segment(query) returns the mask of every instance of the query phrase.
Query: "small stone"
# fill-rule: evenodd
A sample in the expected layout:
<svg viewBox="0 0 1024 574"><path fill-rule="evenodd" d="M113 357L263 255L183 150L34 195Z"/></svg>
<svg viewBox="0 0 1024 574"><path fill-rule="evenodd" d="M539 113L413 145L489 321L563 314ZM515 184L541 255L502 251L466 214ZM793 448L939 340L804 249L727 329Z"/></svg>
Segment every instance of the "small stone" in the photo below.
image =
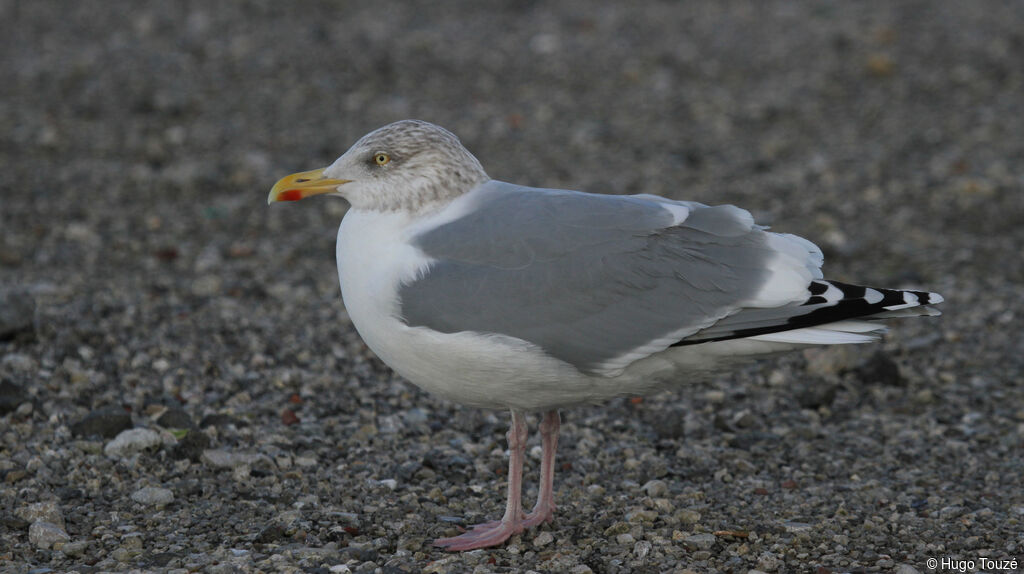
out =
<svg viewBox="0 0 1024 574"><path fill-rule="evenodd" d="M272 466L270 459L265 455L257 453L249 453L210 449L203 452L200 458L201 462L215 468L228 469L244 466L252 467L261 464L268 466Z"/></svg>
<svg viewBox="0 0 1024 574"><path fill-rule="evenodd" d="M160 434L153 430L142 428L124 430L104 447L104 452L108 457L117 458L121 458L130 456L146 450L155 449L162 445L163 441Z"/></svg>
<svg viewBox="0 0 1024 574"><path fill-rule="evenodd" d="M778 556L770 552L764 552L760 557L757 564L757 568L768 573L777 571L782 564L782 562Z"/></svg>
<svg viewBox="0 0 1024 574"><path fill-rule="evenodd" d="M29 540L32 545L41 549L50 549L56 544L63 544L70 541L70 536L66 533L64 529L52 523L40 521L32 524L29 529Z"/></svg>
<svg viewBox="0 0 1024 574"><path fill-rule="evenodd" d="M627 533L620 534L616 536L616 542L620 544L626 545L631 544L635 542L635 537L631 534L627 532Z"/></svg>
<svg viewBox="0 0 1024 574"><path fill-rule="evenodd" d="M296 456L293 461L295 465L301 468L310 468L315 466L319 463L316 457L310 456Z"/></svg>
<svg viewBox="0 0 1024 574"><path fill-rule="evenodd" d="M569 570L570 574L593 574L593 570L588 566L584 564L580 564L573 567Z"/></svg>
<svg viewBox="0 0 1024 574"><path fill-rule="evenodd" d="M715 544L716 540L715 535L705 533L687 536L682 541L683 546L692 551L695 550L708 550Z"/></svg>
<svg viewBox="0 0 1024 574"><path fill-rule="evenodd" d="M642 540L637 542L634 546L633 553L637 558L642 560L647 557L653 547L650 541Z"/></svg>
<svg viewBox="0 0 1024 574"><path fill-rule="evenodd" d="M168 429L187 429L194 428L195 424L187 412L181 406L173 405L168 407L157 417L156 422L162 427Z"/></svg>
<svg viewBox="0 0 1024 574"><path fill-rule="evenodd" d="M897 564L893 570L893 574L922 574L919 570L912 566L907 564Z"/></svg>
<svg viewBox="0 0 1024 574"><path fill-rule="evenodd" d="M0 364L13 370L25 373L29 373L37 368L37 362L32 356L25 354L11 352L3 356L0 360Z"/></svg>
<svg viewBox="0 0 1024 574"><path fill-rule="evenodd" d="M604 533L603 533L605 537L609 537L624 533L629 532L632 527L629 523L625 522L618 522L605 529Z"/></svg>
<svg viewBox="0 0 1024 574"><path fill-rule="evenodd" d="M823 407L828 407L834 402L837 392L838 385L831 384L822 378L813 378L815 379L803 385L795 394L797 402L801 408L814 410Z"/></svg>
<svg viewBox="0 0 1024 574"><path fill-rule="evenodd" d="M18 289L0 291L0 340L8 340L21 333L34 331L35 311L36 305L33 296L27 291Z"/></svg>
<svg viewBox="0 0 1024 574"><path fill-rule="evenodd" d="M866 383L877 383L889 386L905 386L906 382L900 371L898 364L887 354L883 351L879 351L874 354L861 365L855 369L857 376Z"/></svg>
<svg viewBox="0 0 1024 574"><path fill-rule="evenodd" d="M211 297L219 294L222 287L222 279L216 275L201 275L193 281L191 290L194 295L200 297Z"/></svg>
<svg viewBox="0 0 1024 574"><path fill-rule="evenodd" d="M695 510L689 509L683 509L676 512L675 517L677 519L684 524L695 524L700 520L701 514Z"/></svg>
<svg viewBox="0 0 1024 574"><path fill-rule="evenodd" d="M119 562L128 562L133 556L133 552L126 548L122 547L118 547L111 552L110 557Z"/></svg>
<svg viewBox="0 0 1024 574"><path fill-rule="evenodd" d="M785 522L783 525L787 532L799 532L808 530L812 528L812 524L807 523L791 521L789 522Z"/></svg>
<svg viewBox="0 0 1024 574"><path fill-rule="evenodd" d="M54 502L49 501L30 504L26 507L20 508L15 511L15 515L29 523L44 522L50 523L63 529L65 525L63 516L59 506Z"/></svg>
<svg viewBox="0 0 1024 574"><path fill-rule="evenodd" d="M655 510L641 509L633 510L627 513L625 517L627 521L631 523L644 522L652 522L658 518L658 514Z"/></svg>
<svg viewBox="0 0 1024 574"><path fill-rule="evenodd" d="M79 541L69 542L63 545L60 549L64 554L70 557L78 557L84 554L90 543L86 540Z"/></svg>
<svg viewBox="0 0 1024 574"><path fill-rule="evenodd" d="M950 505L952 506L947 506L940 509L938 514L940 519L947 520L954 518L958 516L963 513L963 507L954 505Z"/></svg>
<svg viewBox="0 0 1024 574"><path fill-rule="evenodd" d="M397 480L390 478L384 479L377 481L377 484L387 489L392 491L397 488Z"/></svg>
<svg viewBox="0 0 1024 574"><path fill-rule="evenodd" d="M550 544L554 541L554 536L549 531L544 531L539 534L535 537L533 542L534 546L540 548L546 546Z"/></svg>
<svg viewBox="0 0 1024 574"><path fill-rule="evenodd" d="M91 436L99 436L105 438L114 438L120 433L132 427L131 415L119 406L108 406L91 411L81 420L71 425L71 430L74 435L86 437Z"/></svg>
<svg viewBox="0 0 1024 574"><path fill-rule="evenodd" d="M22 387L6 380L0 381L0 416L4 415L16 409L21 404L28 400L29 396Z"/></svg>
<svg viewBox="0 0 1024 574"><path fill-rule="evenodd" d="M197 429L191 429L181 438L171 451L171 457L177 460L188 459L194 462L199 462L203 453L210 445L210 439L204 432Z"/></svg>
<svg viewBox="0 0 1024 574"><path fill-rule="evenodd" d="M641 487L641 490L651 497L664 497L668 492L668 485L663 480L650 480Z"/></svg>
<svg viewBox="0 0 1024 574"><path fill-rule="evenodd" d="M174 501L174 495L172 491L166 488L154 487L144 487L131 495L132 500L141 504L155 506L163 506Z"/></svg>

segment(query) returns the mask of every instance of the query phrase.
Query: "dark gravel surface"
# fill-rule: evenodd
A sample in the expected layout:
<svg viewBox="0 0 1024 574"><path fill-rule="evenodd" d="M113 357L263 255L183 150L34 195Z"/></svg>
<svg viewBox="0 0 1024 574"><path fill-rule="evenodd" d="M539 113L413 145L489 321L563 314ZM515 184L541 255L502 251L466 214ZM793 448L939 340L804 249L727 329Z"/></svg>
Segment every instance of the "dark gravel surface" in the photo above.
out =
<svg viewBox="0 0 1024 574"><path fill-rule="evenodd" d="M414 7L391 3L241 1L219 2L0 2L0 571L345 572L931 572L929 558L993 572L1024 556L1024 335L1024 4L1017 2L656 2L615 4L464 1ZM327 164L369 129L407 116L433 121L456 131L494 177L520 183L618 193L648 193L746 207L777 230L802 234L823 246L830 278L887 286L928 288L945 294L944 317L899 322L881 345L792 354L661 395L565 411L557 486L557 521L497 549L450 555L430 547L431 539L502 513L507 414L464 409L426 395L389 372L361 343L341 305L333 257L334 233L346 206L327 199L266 208L267 189L279 175ZM533 436L525 495L531 505L540 446Z"/></svg>

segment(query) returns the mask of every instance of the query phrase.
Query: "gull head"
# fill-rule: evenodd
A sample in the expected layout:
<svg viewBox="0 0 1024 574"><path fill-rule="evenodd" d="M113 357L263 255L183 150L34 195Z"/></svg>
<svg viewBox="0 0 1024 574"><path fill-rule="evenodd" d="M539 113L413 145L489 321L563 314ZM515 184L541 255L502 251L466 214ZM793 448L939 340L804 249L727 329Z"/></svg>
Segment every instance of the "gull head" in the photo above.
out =
<svg viewBox="0 0 1024 574"><path fill-rule="evenodd" d="M439 126L419 120L403 120L379 128L362 137L329 167L293 174L280 179L271 190L268 203L299 200L312 195L331 194L346 198L354 209L384 211L404 210L419 211L448 202L489 179L478 160L464 147L455 135Z"/></svg>

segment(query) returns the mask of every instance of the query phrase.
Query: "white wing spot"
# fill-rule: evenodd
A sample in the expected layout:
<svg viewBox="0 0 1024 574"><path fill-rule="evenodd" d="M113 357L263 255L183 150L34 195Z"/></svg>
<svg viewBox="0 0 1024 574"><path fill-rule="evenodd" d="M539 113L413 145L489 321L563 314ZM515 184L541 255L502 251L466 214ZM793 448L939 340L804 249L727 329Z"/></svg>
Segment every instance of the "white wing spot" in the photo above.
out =
<svg viewBox="0 0 1024 574"><path fill-rule="evenodd" d="M868 304L875 304L883 300L884 297L882 293L875 289L871 288L866 288L864 298Z"/></svg>

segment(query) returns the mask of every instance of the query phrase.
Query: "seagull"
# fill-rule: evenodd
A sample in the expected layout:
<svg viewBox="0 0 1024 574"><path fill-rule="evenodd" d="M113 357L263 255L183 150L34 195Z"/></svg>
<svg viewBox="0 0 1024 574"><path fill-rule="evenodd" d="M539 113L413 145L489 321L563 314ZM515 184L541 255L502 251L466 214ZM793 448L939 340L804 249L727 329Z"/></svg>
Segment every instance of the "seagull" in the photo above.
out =
<svg viewBox="0 0 1024 574"><path fill-rule="evenodd" d="M511 410L507 499L504 517L434 543L452 552L495 546L524 530L553 520L555 508L553 484L561 408L675 388L750 358L815 345L850 344L874 341L884 329L878 319L940 314L930 306L944 301L937 293L861 286L823 279L821 250L807 239L758 226L749 212L734 206L670 200L656 195L611 195L529 187L493 180L453 133L426 121L400 120L363 136L329 167L288 175L273 185L267 203L298 200L323 194L343 197L350 204L338 230L336 254L343 302L353 323L368 347L396 372L422 389L468 407ZM538 499L531 512L525 512L521 497L523 465L528 434L526 413L539 413L542 450Z"/></svg>

